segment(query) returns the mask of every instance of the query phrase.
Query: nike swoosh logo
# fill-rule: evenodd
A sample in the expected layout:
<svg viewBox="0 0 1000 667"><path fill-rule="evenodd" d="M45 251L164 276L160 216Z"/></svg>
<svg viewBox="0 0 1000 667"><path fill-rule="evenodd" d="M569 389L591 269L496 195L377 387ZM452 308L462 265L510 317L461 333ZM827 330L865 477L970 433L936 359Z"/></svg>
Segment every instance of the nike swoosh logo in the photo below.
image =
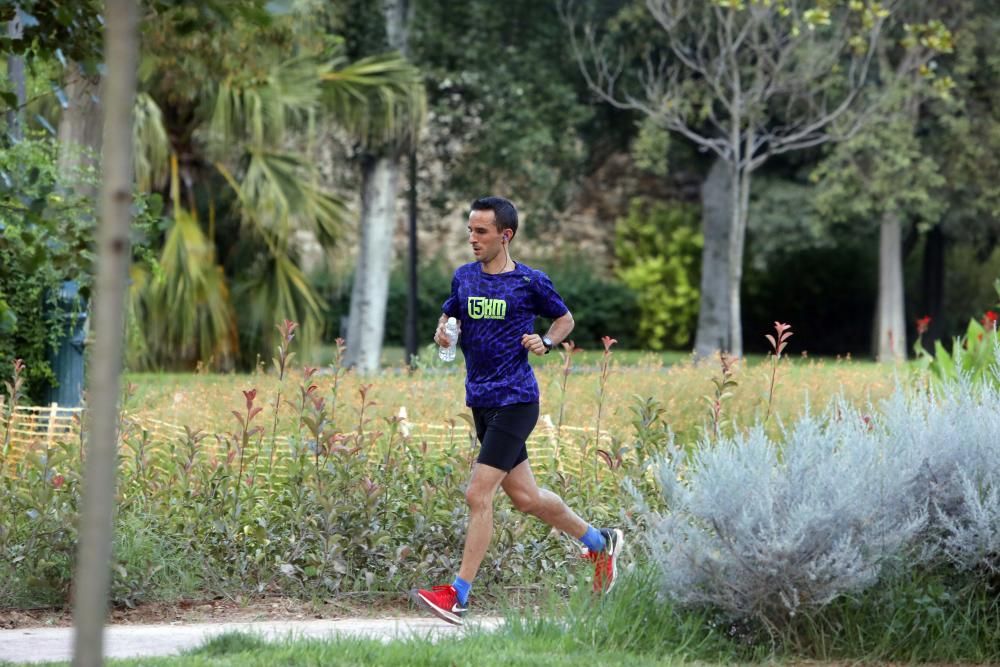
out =
<svg viewBox="0 0 1000 667"><path fill-rule="evenodd" d="M461 605L456 603L451 609L452 612L460 612L464 611L464 609Z"/></svg>

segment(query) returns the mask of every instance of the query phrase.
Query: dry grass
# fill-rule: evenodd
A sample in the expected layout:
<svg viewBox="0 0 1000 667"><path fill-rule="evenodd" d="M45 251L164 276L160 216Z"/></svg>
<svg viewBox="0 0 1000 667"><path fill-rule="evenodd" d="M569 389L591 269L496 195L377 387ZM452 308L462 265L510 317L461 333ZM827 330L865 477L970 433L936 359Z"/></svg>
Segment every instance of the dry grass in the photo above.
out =
<svg viewBox="0 0 1000 667"><path fill-rule="evenodd" d="M292 426L303 371L295 368L280 385L274 373L214 375L133 374L128 379L137 387L130 403L132 412L180 425L212 431L228 431L234 426L231 411L241 409L244 402L242 390L256 388L266 407L262 416L270 425L274 398L281 389L282 405L279 432ZM703 397L713 394L712 378L721 375L717 362L662 364L647 361L634 365L619 365L612 356L612 369L607 385L601 428L618 436L627 435L638 399L653 397L664 407L664 420L682 439L695 439L709 420L709 409ZM365 412L379 424L405 407L411 423L443 425L470 411L464 405L464 377L461 366L445 371L430 369L409 374L393 369L377 377L360 377L350 372L340 377L336 396L338 428L347 431L357 428L361 386L371 385L367 395L376 403ZM779 367L769 426L775 433L781 422L790 422L809 406L820 411L838 394L854 405L876 404L891 393L897 383L908 382L908 369L847 360L836 361L783 358ZM736 387L724 404L722 420L744 427L765 416L771 365L766 360L738 362L735 368ZM564 425L594 428L597 416L600 370L592 367L572 371L566 385ZM562 367L548 362L535 367L542 395L542 413L557 422L561 404ZM333 376L318 375L313 378L323 395L333 400Z"/></svg>

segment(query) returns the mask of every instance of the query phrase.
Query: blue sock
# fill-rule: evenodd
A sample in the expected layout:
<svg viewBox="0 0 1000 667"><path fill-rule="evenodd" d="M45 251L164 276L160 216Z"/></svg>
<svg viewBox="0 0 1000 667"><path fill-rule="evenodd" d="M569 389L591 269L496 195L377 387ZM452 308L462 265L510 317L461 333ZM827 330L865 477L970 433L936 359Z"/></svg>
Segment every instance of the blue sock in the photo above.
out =
<svg viewBox="0 0 1000 667"><path fill-rule="evenodd" d="M592 526L588 526L587 531L579 540L592 552L601 552L606 548L605 539L601 533Z"/></svg>
<svg viewBox="0 0 1000 667"><path fill-rule="evenodd" d="M471 583L464 580L456 575L453 585L457 593L458 601L464 606L466 605L471 588Z"/></svg>

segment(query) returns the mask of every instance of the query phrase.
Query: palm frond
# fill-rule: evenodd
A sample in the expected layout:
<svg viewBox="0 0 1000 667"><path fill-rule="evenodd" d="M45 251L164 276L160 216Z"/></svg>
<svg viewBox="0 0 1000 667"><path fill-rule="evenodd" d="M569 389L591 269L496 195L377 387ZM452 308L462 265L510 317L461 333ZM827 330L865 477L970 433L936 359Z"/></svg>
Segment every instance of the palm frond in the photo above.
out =
<svg viewBox="0 0 1000 667"><path fill-rule="evenodd" d="M302 123L317 109L320 102L320 91L317 83L321 68L316 58L302 57L279 62L262 77L238 79L231 77L220 82L213 104L207 130L207 141L210 152L217 158L230 153L233 145L243 143L258 147L279 145L285 140L289 127Z"/></svg>
<svg viewBox="0 0 1000 667"><path fill-rule="evenodd" d="M150 283L145 299L146 339L151 357L163 366L192 366L196 361L213 362L217 367L229 368L238 349L235 326L235 317L222 268L215 263L214 248L193 216L186 210L178 208L174 210L174 224L168 232L160 260L162 275Z"/></svg>
<svg viewBox="0 0 1000 667"><path fill-rule="evenodd" d="M246 166L242 181L238 181L225 165L217 163L217 168L237 194L245 220L252 225L263 227L278 239L286 239L296 230L311 231L325 247L333 244L339 237L342 229L349 219L349 212L345 201L320 187L313 167L299 154L251 148L246 155Z"/></svg>
<svg viewBox="0 0 1000 667"><path fill-rule="evenodd" d="M150 280L150 271L140 263L132 263L129 267L129 284L126 302L126 366L131 370L146 370L156 367L150 354L146 328L142 325L144 297Z"/></svg>
<svg viewBox="0 0 1000 667"><path fill-rule="evenodd" d="M341 225L347 218L346 203L325 192L311 180L294 178L298 173L308 173L308 165L294 155L260 151L253 152L242 183L222 164L215 165L237 196L244 219L266 246L269 253L254 270L247 271L234 293L241 317L240 330L253 346L263 350L270 350L274 323L284 319L292 319L301 323L309 333L299 338L304 348L312 346L322 326L323 305L289 248L294 230L312 230L324 246L337 236Z"/></svg>
<svg viewBox="0 0 1000 667"><path fill-rule="evenodd" d="M301 269L293 260L286 247L282 252L273 253L261 259L262 264L244 274L234 288L234 297L240 304L240 330L242 335L248 339L249 345L263 351L274 349L275 323L288 318L301 324L297 339L303 349L309 349L315 344L321 331L325 306L318 298Z"/></svg>
<svg viewBox="0 0 1000 667"><path fill-rule="evenodd" d="M156 190L165 185L169 172L169 157L171 148L160 107L148 93L139 93L136 98L133 114L133 158L136 180L140 190L148 192Z"/></svg>
<svg viewBox="0 0 1000 667"><path fill-rule="evenodd" d="M235 316L222 268L216 262L213 242L204 233L194 214L181 206L177 155L172 153L170 158L173 225L167 233L155 276L146 282L142 291L140 320L143 326L144 356L153 367L181 368L194 366L197 361L210 363L219 368L230 368L238 350Z"/></svg>
<svg viewBox="0 0 1000 667"><path fill-rule="evenodd" d="M397 54L381 54L350 63L335 59L321 75L326 100L337 122L366 147L374 147L391 143L406 144L415 141L426 114L426 96L420 70Z"/></svg>

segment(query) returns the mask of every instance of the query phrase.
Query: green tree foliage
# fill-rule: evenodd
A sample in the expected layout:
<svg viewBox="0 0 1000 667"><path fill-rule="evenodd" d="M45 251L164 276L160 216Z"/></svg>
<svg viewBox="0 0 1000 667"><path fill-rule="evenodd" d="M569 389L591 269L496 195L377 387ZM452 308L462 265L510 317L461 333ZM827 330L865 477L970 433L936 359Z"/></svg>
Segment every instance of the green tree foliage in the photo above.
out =
<svg viewBox="0 0 1000 667"><path fill-rule="evenodd" d="M1000 208L1000 188L994 175L1000 166L1000 123L997 70L1000 48L994 36L1000 23L1000 9L993 3L976 0L962 0L958 2L910 3L904 7L915 23L931 11L947 23L948 31L902 35L902 48L914 40L944 40L934 63L932 79L928 70L901 82L889 72L880 85L897 88L890 114L829 154L811 176L820 185L815 200L817 210L825 219L871 225L882 211L898 212L912 240L924 235L926 244L909 243L908 248L925 248L922 277L912 285L923 293L910 295L911 323L919 316L931 314L932 324L924 339L944 340L976 312L955 312L964 295L946 294L945 274L949 272L972 272L982 270L980 262L945 267L945 258L956 254L938 249L940 266L935 267L928 256L934 237L947 246L967 243L985 258L996 243L996 221ZM887 62L901 60L901 53L888 51Z"/></svg>
<svg viewBox="0 0 1000 667"><path fill-rule="evenodd" d="M575 325L570 337L577 346L583 349L596 350L601 349L603 336L609 336L617 340L621 348L636 349L641 347L641 331L637 331L637 323L641 322L640 295L614 275L602 276L585 257L574 257L545 268L554 285L573 314Z"/></svg>
<svg viewBox="0 0 1000 667"><path fill-rule="evenodd" d="M147 287L136 300L141 322L132 352L141 365L193 367L198 360L226 367L238 362L248 363L273 347L273 322L291 318L303 324L298 342L307 347L321 335L324 305L305 276L296 237L304 233L329 249L335 244L348 215L345 203L322 185L313 150L317 126L335 124L365 144L413 133L410 114L419 82L417 71L396 56L376 56L349 63L342 39L328 32L332 9L296 4L264 25L237 16L223 29L191 7L168 8L148 18L144 33L144 60L140 73L147 96L140 96L137 135L146 139L137 156L139 181L163 189L166 156L174 156L181 192L172 198L175 225L164 240L164 254L156 271L148 270L136 282Z"/></svg>
<svg viewBox="0 0 1000 667"><path fill-rule="evenodd" d="M928 107L929 115L934 124L920 130L921 137L930 147L930 155L938 157L947 183L948 210L943 217L952 238L981 240L990 235L1000 210L1000 181L993 176L1000 170L1000 45L996 38L1000 25L1000 6L988 0L965 0L959 4L958 12L962 19L958 24L954 56L946 63L955 86L947 97L932 100Z"/></svg>
<svg viewBox="0 0 1000 667"><path fill-rule="evenodd" d="M412 48L414 61L426 74L430 107L429 132L433 156L448 170L443 187L433 194L433 203L444 209L498 188L533 217L531 228L543 227L554 212L563 208L584 162L587 147L579 141L580 132L591 118L592 112L583 101L581 80L569 52L554 4L524 0L499 3L484 0L456 3L445 0L429 0L418 4Z"/></svg>
<svg viewBox="0 0 1000 667"><path fill-rule="evenodd" d="M29 396L37 400L53 378L48 358L63 333L57 325L60 307L56 295L63 280L79 279L86 291L92 257L89 243L95 223L92 202L76 195L60 181L58 163L59 148L56 142L42 138L30 138L0 153L0 329L0 378L7 380L11 375L13 358L24 358ZM93 183L94 174L89 172L80 176Z"/></svg>
<svg viewBox="0 0 1000 667"><path fill-rule="evenodd" d="M83 302L70 307L86 308L92 280L93 259L94 202L73 188L88 187L97 181L93 167L80 168L65 181L59 166L60 147L55 140L36 135L30 136L0 153L0 381L11 377L13 358L25 360L28 397L36 402L42 400L44 391L54 380L49 361L50 354L67 332L59 326L65 306L56 297L63 280L78 281ZM157 223L161 206L158 196L136 198L136 234L144 234Z"/></svg>
<svg viewBox="0 0 1000 667"><path fill-rule="evenodd" d="M65 67L70 63L78 63L86 75L97 75L102 68L104 23L103 3L98 0L0 0L0 21L5 25L18 15L22 28L21 39L13 39L4 32L0 37L0 54L23 56L27 64L36 73L52 77L48 83L56 97L64 97L58 68L47 67L55 60ZM177 26L181 32L190 32L198 29L206 22L226 28L234 18L260 26L267 26L271 17L264 5L271 4L264 0L203 0L196 3L187 3L182 0L148 0L143 4L152 12L163 12L189 4L189 20ZM17 106L17 96L8 90L0 90L0 111L6 111Z"/></svg>
<svg viewBox="0 0 1000 667"><path fill-rule="evenodd" d="M647 202L637 199L631 202L629 215L616 223L616 250L617 276L636 293L639 303L640 316L638 330L641 344L651 349L679 348L688 345L697 318L699 298L699 259L703 241L698 229L698 210L693 206L677 203Z"/></svg>
<svg viewBox="0 0 1000 667"><path fill-rule="evenodd" d="M757 188L751 199L750 206L751 217L755 220L754 228L749 231L748 259L750 268L758 270L767 270L772 261L779 257L819 248L830 248L836 246L841 239L836 238L836 232L843 230L847 225L830 224L829 219L823 217L815 210L816 189L808 180L808 174L802 175L798 169L790 173L761 173L757 178ZM851 228L849 233L857 233L857 229Z"/></svg>
<svg viewBox="0 0 1000 667"><path fill-rule="evenodd" d="M21 39L13 39L4 32L0 39L0 49L3 53L24 56L29 65L43 64L49 59L55 57L65 63L69 61L80 63L88 74L95 74L102 59L102 4L95 0L0 0L0 20L5 25L19 14L22 30ZM16 106L17 98L4 95L2 100L8 108Z"/></svg>
<svg viewBox="0 0 1000 667"><path fill-rule="evenodd" d="M818 210L828 219L840 222L855 220L877 221L883 210L894 210L902 213L909 219L919 220L925 228L940 219L944 202L936 195L945 182L936 159L923 152L911 120L903 116L895 116L842 144L812 174L813 181L822 185L815 200Z"/></svg>

